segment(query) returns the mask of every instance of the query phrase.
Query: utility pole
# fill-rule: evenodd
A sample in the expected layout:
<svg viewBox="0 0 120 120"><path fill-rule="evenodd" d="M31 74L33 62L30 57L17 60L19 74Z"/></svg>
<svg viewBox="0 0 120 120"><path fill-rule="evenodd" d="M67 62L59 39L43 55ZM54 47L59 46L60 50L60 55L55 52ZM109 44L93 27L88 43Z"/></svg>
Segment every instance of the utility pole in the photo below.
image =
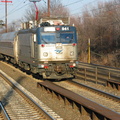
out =
<svg viewBox="0 0 120 120"><path fill-rule="evenodd" d="M48 0L48 17L50 17L50 0Z"/></svg>
<svg viewBox="0 0 120 120"><path fill-rule="evenodd" d="M88 40L88 63L90 64L91 61L90 60L91 55L90 54L90 37Z"/></svg>
<svg viewBox="0 0 120 120"><path fill-rule="evenodd" d="M5 32L7 33L7 3L12 3L12 1L6 1L8 0L2 1L4 0L0 1L5 3L5 28L6 28Z"/></svg>
<svg viewBox="0 0 120 120"><path fill-rule="evenodd" d="M5 22L6 32L7 34L7 0L5 0Z"/></svg>

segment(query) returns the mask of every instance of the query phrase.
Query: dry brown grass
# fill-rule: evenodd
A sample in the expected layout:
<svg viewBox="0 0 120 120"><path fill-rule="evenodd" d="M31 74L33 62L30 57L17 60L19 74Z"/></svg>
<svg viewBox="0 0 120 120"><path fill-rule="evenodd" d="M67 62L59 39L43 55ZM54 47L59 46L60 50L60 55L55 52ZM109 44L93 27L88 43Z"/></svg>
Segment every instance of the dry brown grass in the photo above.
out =
<svg viewBox="0 0 120 120"><path fill-rule="evenodd" d="M120 52L116 53L112 54L114 53L102 54L102 55L98 57L99 56L93 55L91 53L91 63L96 64L107 66L113 67L117 67L120 68L120 60L117 56L119 55L120 57ZM79 54L78 60L81 62L83 62L87 63L88 61L88 55L89 54L82 52L80 56Z"/></svg>

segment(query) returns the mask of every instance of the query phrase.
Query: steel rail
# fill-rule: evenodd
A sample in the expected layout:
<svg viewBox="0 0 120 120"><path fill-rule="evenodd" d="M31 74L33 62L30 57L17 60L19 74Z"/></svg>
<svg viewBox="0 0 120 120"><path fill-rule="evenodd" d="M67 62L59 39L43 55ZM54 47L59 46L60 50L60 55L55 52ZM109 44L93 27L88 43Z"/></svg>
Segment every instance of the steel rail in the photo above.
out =
<svg viewBox="0 0 120 120"><path fill-rule="evenodd" d="M2 78L6 80L6 82L8 82L20 95L26 99L29 103L34 105L37 109L39 111L44 115L47 120L63 120L63 119L59 117L61 116L59 116L49 108L41 102L38 102L40 101L36 98L33 99L33 98L28 95L31 94L27 91L25 91L25 89L17 83L15 81L2 71L0 69L0 75Z"/></svg>
<svg viewBox="0 0 120 120"><path fill-rule="evenodd" d="M95 88L88 86L84 84L73 81L65 81L67 82L78 87L83 88L98 94L106 97L112 99L112 100L120 103L120 97L114 95L103 91L101 90L99 90Z"/></svg>
<svg viewBox="0 0 120 120"><path fill-rule="evenodd" d="M1 112L4 119L6 120L10 120L10 118L3 105L1 101L0 102L0 112Z"/></svg>
<svg viewBox="0 0 120 120"><path fill-rule="evenodd" d="M48 81L44 81L46 82L39 82L37 83L37 87L44 87L45 89L53 94L54 93L59 99L61 95L61 99L62 97L65 103L67 98L67 101L69 101L73 107L73 109L76 105L80 111L81 114L84 115L88 115L90 116L92 120L119 120L120 116L120 114L119 114L96 103L79 95L66 89L59 86Z"/></svg>

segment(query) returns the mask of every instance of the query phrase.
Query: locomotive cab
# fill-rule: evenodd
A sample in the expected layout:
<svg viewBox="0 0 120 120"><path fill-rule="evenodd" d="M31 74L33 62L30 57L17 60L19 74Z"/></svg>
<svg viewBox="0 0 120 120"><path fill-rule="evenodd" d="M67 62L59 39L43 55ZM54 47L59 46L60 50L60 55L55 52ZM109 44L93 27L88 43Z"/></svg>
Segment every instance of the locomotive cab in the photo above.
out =
<svg viewBox="0 0 120 120"><path fill-rule="evenodd" d="M42 73L43 77L46 78L54 78L58 77L59 79L62 78L68 78L73 77L74 73L75 62L77 59L77 43L76 32L76 28L72 26L47 26L43 27L39 27L37 30L38 49L39 53L38 56L39 64L38 66L40 71L43 67L44 69L44 71Z"/></svg>

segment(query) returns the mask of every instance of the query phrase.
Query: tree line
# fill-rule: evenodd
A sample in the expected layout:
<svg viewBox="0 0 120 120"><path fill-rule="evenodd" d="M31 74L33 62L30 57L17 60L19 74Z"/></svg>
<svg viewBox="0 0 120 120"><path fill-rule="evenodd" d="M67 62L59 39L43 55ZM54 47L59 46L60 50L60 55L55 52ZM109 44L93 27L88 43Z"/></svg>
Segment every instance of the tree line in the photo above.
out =
<svg viewBox="0 0 120 120"><path fill-rule="evenodd" d="M86 43L89 37L91 40L91 50L95 52L96 53L108 53L120 48L120 1L118 0L109 2L102 3L98 3L98 6L95 8L94 8L91 10L86 9L83 13L82 16L77 16L75 19L73 16L73 18L75 21L75 26L77 26L78 34L79 32L80 46L80 51L85 50L86 50L87 47L86 46L87 44Z"/></svg>

